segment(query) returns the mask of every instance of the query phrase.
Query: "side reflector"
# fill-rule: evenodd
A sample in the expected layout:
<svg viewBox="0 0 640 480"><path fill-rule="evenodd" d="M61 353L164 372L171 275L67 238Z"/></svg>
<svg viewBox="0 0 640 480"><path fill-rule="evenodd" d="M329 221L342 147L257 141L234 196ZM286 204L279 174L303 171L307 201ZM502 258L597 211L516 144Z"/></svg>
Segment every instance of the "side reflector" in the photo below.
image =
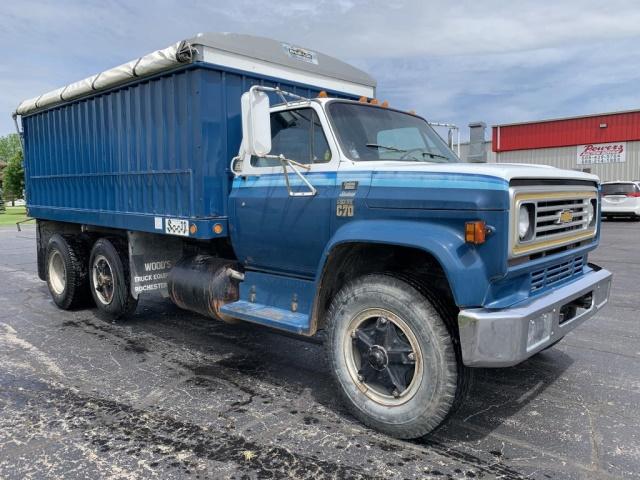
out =
<svg viewBox="0 0 640 480"><path fill-rule="evenodd" d="M484 221L474 221L472 222L466 222L465 227L465 241L468 243L476 244L481 244L485 242L486 238L486 225Z"/></svg>

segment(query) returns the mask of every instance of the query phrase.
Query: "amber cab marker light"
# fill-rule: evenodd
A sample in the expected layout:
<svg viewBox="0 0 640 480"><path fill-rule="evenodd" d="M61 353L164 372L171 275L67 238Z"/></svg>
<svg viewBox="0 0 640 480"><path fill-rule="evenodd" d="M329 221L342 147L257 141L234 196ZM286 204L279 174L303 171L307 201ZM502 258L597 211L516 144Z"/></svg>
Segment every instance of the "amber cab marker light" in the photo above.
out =
<svg viewBox="0 0 640 480"><path fill-rule="evenodd" d="M378 99L373 98L369 103L372 105L378 105L379 102Z"/></svg>
<svg viewBox="0 0 640 480"><path fill-rule="evenodd" d="M476 244L476 245L484 243L486 239L486 231L487 233L486 223L483 221L474 221L472 222L466 222L465 227L465 241L468 243Z"/></svg>
<svg viewBox="0 0 640 480"><path fill-rule="evenodd" d="M328 98L328 95L326 91L323 90L318 93L317 98Z"/></svg>
<svg viewBox="0 0 640 480"><path fill-rule="evenodd" d="M382 102L381 107L386 108L390 107L389 106L389 102L385 100L385 101Z"/></svg>
<svg viewBox="0 0 640 480"><path fill-rule="evenodd" d="M368 98L366 96L362 96L359 98L359 102L362 103L366 103L368 102Z"/></svg>

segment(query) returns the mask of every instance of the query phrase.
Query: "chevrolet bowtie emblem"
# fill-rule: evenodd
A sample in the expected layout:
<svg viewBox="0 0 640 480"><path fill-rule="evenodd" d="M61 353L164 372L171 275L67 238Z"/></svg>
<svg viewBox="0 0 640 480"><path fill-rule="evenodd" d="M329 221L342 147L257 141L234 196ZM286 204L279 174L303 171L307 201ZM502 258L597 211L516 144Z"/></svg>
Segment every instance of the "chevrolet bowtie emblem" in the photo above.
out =
<svg viewBox="0 0 640 480"><path fill-rule="evenodd" d="M558 224L563 224L571 222L573 219L573 214L572 210L570 210L566 209L561 211L556 222Z"/></svg>

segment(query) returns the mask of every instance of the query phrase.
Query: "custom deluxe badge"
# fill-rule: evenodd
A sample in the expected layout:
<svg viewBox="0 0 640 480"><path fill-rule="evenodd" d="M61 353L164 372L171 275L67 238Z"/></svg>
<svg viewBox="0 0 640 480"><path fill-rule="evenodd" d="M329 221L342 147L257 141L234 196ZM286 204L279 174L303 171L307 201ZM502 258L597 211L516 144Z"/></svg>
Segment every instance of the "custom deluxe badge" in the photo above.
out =
<svg viewBox="0 0 640 480"><path fill-rule="evenodd" d="M342 184L341 190L339 194L340 197L355 197L357 193L358 185L358 181L343 181Z"/></svg>

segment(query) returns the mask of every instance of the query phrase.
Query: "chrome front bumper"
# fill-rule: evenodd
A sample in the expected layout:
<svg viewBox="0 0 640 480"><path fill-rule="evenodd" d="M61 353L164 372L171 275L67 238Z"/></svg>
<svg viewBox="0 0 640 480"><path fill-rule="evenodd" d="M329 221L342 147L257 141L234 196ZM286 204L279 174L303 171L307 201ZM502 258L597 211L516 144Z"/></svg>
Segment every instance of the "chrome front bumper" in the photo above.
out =
<svg viewBox="0 0 640 480"><path fill-rule="evenodd" d="M484 309L464 309L459 312L458 319L462 356L464 364L471 367L505 367L517 364L557 341L600 310L608 302L612 274L608 271L591 264L593 270L579 279L512 308L498 310ZM545 322L538 325L548 325L547 331L540 340L532 344L529 340L529 329L540 320ZM575 316L561 323L561 310L565 307L579 301L584 304L585 299L588 303L577 310Z"/></svg>

